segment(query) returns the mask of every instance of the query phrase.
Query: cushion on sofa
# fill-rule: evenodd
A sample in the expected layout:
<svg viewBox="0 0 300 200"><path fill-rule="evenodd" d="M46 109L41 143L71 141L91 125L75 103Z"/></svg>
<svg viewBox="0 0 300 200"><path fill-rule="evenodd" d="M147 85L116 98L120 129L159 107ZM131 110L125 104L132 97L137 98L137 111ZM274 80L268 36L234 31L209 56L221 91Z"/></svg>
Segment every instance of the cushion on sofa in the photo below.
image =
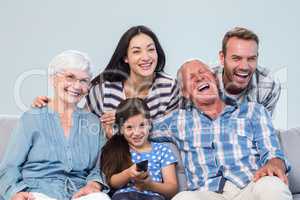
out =
<svg viewBox="0 0 300 200"><path fill-rule="evenodd" d="M17 123L19 117L15 116L0 115L0 163L5 152L5 149L9 140L11 134Z"/></svg>
<svg viewBox="0 0 300 200"><path fill-rule="evenodd" d="M282 147L292 167L288 177L289 177L289 185L292 192L294 194L300 193L300 155L299 157L300 151L300 147L299 149L300 143L300 126L299 128L295 128L280 132L279 137Z"/></svg>
<svg viewBox="0 0 300 200"><path fill-rule="evenodd" d="M175 144L171 143L167 143L172 151L176 157L178 161L176 167L176 172L178 184L178 189L179 191L183 191L187 190L187 182L184 169L183 163L178 149Z"/></svg>
<svg viewBox="0 0 300 200"><path fill-rule="evenodd" d="M300 200L300 194L294 194L293 196L293 200Z"/></svg>

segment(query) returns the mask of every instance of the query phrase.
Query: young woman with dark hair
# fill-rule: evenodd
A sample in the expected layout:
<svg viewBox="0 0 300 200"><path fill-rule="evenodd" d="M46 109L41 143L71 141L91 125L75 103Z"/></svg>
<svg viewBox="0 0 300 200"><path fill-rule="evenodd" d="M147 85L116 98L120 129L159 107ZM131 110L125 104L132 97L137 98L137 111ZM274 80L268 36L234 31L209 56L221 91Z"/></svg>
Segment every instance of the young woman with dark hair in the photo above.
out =
<svg viewBox="0 0 300 200"><path fill-rule="evenodd" d="M161 116L177 107L179 96L179 91L175 80L163 72L165 64L165 54L155 34L148 28L144 26L135 26L127 30L120 39L114 52L109 62L104 71L93 79L90 91L87 100L88 105L91 111L101 117L102 124L106 131L108 137L112 136L112 125L115 119L115 110L121 100L133 97L143 98L150 109L150 117L155 118Z"/></svg>

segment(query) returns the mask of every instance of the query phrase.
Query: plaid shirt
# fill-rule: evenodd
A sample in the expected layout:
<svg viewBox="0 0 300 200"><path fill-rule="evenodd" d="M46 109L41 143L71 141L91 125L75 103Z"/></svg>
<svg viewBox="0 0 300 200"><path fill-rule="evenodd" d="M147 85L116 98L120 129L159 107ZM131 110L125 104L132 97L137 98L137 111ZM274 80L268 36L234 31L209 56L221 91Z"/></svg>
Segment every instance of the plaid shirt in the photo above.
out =
<svg viewBox="0 0 300 200"><path fill-rule="evenodd" d="M237 100L241 102L245 96L248 101L253 101L263 105L270 113L272 115L275 108L277 102L280 96L281 88L281 86L279 82L275 82L272 78L270 72L265 68L258 66L254 74L253 75L251 80L247 88L243 93ZM220 85L219 86L221 92L225 95L229 96L229 94L225 91L223 81L223 67L219 66L217 66L212 69L217 76Z"/></svg>
<svg viewBox="0 0 300 200"><path fill-rule="evenodd" d="M255 171L267 163L268 160L275 157L282 159L288 165L279 144L276 132L272 125L271 118L268 112L264 107L257 103L245 101L238 106L235 104L227 104L223 111L218 118L213 120L195 107L191 106L186 109L179 109L153 122L153 129L151 137L153 141L171 141L177 144L184 164L189 190L199 190L218 191L222 190L223 179L230 181L240 188L244 187L251 181Z"/></svg>

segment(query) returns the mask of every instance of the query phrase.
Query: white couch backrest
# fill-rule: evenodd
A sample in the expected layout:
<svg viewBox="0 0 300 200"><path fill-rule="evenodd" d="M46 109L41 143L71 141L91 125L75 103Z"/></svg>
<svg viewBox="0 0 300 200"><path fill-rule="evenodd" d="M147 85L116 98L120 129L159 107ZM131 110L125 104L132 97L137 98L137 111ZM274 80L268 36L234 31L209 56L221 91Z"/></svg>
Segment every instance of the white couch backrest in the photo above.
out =
<svg viewBox="0 0 300 200"><path fill-rule="evenodd" d="M16 116L0 115L0 161L1 161L5 152L5 150L12 132L13 130L16 126L17 122L19 118L20 117Z"/></svg>

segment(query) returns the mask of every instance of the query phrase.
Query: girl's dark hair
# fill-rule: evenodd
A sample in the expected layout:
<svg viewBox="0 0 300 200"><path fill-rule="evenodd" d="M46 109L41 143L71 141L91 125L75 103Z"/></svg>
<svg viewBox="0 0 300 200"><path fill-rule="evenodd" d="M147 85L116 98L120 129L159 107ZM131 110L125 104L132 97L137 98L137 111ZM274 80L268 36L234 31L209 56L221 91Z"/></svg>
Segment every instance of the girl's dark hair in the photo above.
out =
<svg viewBox="0 0 300 200"><path fill-rule="evenodd" d="M103 147L101 152L100 163L100 167L101 171L105 174L107 182L110 183L110 180L113 175L119 173L128 168L133 164L131 160L130 149L129 145L123 134L121 134L121 129L124 123L131 117L141 114L143 114L146 119L150 119L149 109L147 105L142 99L138 98L130 98L122 101L119 105L116 110L116 118L115 123L117 131L107 142Z"/></svg>
<svg viewBox="0 0 300 200"><path fill-rule="evenodd" d="M124 33L120 39L114 52L108 64L102 73L101 73L94 78L91 83L93 86L105 81L115 82L124 81L129 77L130 73L130 68L128 64L124 61L127 55L127 50L130 42L133 37L142 33L148 35L154 42L158 56L158 60L155 72L163 71L165 64L165 54L161 46L157 37L148 27L141 25L137 26L133 26Z"/></svg>

